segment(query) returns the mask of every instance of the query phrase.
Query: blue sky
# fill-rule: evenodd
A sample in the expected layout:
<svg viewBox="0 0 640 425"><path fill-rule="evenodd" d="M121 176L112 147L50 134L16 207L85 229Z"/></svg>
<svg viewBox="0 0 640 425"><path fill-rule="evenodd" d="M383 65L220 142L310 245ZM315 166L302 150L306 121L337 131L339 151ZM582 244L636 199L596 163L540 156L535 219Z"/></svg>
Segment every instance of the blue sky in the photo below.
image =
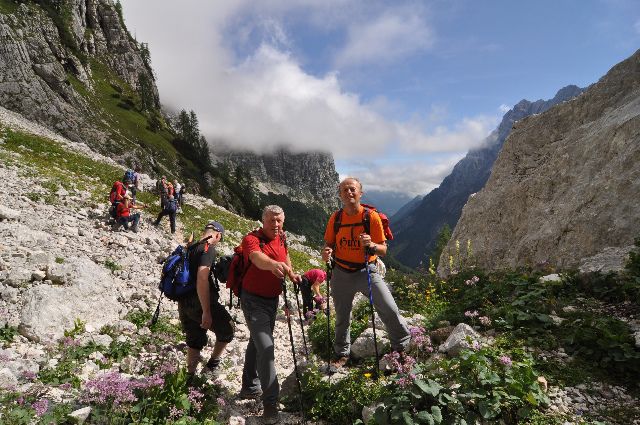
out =
<svg viewBox="0 0 640 425"><path fill-rule="evenodd" d="M550 99L558 89L569 84L584 86L594 83L613 66L640 48L640 2L635 0L497 1L457 0L447 1L305 0L238 0L214 1L122 0L126 24L139 41L148 42L162 101L169 109L195 109L208 141L223 140L236 146L265 151L282 144L298 151L322 149L333 153L339 174L360 176L366 188L424 195L439 184L468 149L477 146L496 127L505 111L520 100Z"/></svg>

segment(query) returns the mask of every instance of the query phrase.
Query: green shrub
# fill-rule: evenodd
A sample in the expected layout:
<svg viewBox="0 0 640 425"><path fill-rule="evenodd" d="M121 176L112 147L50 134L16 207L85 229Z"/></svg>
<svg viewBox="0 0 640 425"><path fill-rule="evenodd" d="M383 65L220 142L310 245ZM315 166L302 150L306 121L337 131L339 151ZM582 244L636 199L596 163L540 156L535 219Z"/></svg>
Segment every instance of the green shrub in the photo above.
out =
<svg viewBox="0 0 640 425"><path fill-rule="evenodd" d="M323 419L332 424L351 424L361 417L362 408L388 395L387 382L382 380L378 381L372 380L370 373L363 373L358 370L352 370L348 376L338 382L332 383L317 368L312 368L304 372L301 380L303 388L303 403L307 417L313 420ZM290 408L297 408L298 404L289 401Z"/></svg>
<svg viewBox="0 0 640 425"><path fill-rule="evenodd" d="M328 350L333 356L333 345L335 337L335 316L331 315L329 326L329 344L327 342L327 319L326 314L320 313L319 312L308 327L309 340L311 344L311 350L325 360L327 359ZM328 344L331 350L327 349Z"/></svg>
<svg viewBox="0 0 640 425"><path fill-rule="evenodd" d="M6 324L2 327L0 327L0 341L9 342L13 340L14 336L18 334L18 331L16 327L8 326L10 325Z"/></svg>
<svg viewBox="0 0 640 425"><path fill-rule="evenodd" d="M514 350L508 356L493 348L484 348L477 350L463 350L459 356L430 364L418 363L410 373L398 375L392 395L384 400L384 405L377 409L374 416L376 424L415 423L475 423L479 421L503 422L509 424L516 424L521 418L526 418L536 409L548 404L549 400L538 382L538 374L533 368L533 358L521 350Z"/></svg>

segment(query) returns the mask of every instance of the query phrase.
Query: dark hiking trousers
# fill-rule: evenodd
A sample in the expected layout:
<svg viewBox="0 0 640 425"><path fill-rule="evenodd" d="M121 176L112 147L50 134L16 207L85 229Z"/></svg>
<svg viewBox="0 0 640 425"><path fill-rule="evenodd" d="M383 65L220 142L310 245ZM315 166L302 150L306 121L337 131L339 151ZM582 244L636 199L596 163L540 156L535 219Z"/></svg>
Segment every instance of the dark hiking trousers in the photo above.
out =
<svg viewBox="0 0 640 425"><path fill-rule="evenodd" d="M303 305L303 312L306 318L307 316L307 312L314 310L313 301L313 296L311 287L312 285L306 277L302 277L302 280L300 284L300 290L302 295Z"/></svg>
<svg viewBox="0 0 640 425"><path fill-rule="evenodd" d="M171 212L167 210L162 210L158 216L157 219L153 224L157 226L165 215L169 215L170 221L171 233L175 233L176 223L176 212Z"/></svg>
<svg viewBox="0 0 640 425"><path fill-rule="evenodd" d="M262 402L266 405L272 405L277 403L279 395L279 384L275 368L273 331L274 329L279 297L271 298L266 298L254 295L242 290L241 297L241 305L250 334L249 340L246 351L242 379L242 389L251 392L263 389Z"/></svg>

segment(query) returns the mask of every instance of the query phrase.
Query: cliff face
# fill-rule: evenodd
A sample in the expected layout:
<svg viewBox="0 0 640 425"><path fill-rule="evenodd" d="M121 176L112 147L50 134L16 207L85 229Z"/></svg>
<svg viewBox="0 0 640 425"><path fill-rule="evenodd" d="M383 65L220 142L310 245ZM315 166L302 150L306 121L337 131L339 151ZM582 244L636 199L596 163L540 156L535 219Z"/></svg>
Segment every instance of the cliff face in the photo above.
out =
<svg viewBox="0 0 640 425"><path fill-rule="evenodd" d="M490 178L482 191L469 198L441 260L442 267L449 252L454 252L455 241L471 241L477 266L489 269L514 268L547 264L558 269L582 268L613 269L620 266L635 237L640 236L640 223L637 206L640 195L640 50L633 56L611 69L609 73L579 97L543 113L519 121L506 141L494 166Z"/></svg>
<svg viewBox="0 0 640 425"><path fill-rule="evenodd" d="M271 154L259 154L248 152L229 151L221 154L217 152L218 160L226 160L235 166L239 165L247 169L255 180L259 183L260 190L264 193L271 192L278 194L284 194L293 199L305 202L315 202L327 209L334 209L338 207L337 186L339 182L333 158L330 154L318 152L302 153L291 153L283 148Z"/></svg>
<svg viewBox="0 0 640 425"><path fill-rule="evenodd" d="M414 268L431 253L435 246L439 232L445 224L453 229L461 215L462 209L470 195L483 188L488 179L497 156L511 130L514 123L528 116L541 113L556 105L571 99L582 93L584 89L571 85L560 89L552 99L534 101L522 100L506 113L497 129L490 134L480 148L469 151L465 157L456 164L450 175L446 177L438 188L434 189L408 211L404 211L402 216L393 218L395 239L391 247L393 255L401 262Z"/></svg>
<svg viewBox="0 0 640 425"><path fill-rule="evenodd" d="M144 60L137 43L130 38L111 0L59 0L38 4L30 2L21 3L10 13L0 14L0 105L59 132L75 141L84 141L100 148L107 138L106 130L97 121L96 117L99 113L89 103L83 93L90 95L96 91L92 77L97 63L106 65L111 72L135 90L141 78L148 80L155 104L158 105L158 96L152 72Z"/></svg>

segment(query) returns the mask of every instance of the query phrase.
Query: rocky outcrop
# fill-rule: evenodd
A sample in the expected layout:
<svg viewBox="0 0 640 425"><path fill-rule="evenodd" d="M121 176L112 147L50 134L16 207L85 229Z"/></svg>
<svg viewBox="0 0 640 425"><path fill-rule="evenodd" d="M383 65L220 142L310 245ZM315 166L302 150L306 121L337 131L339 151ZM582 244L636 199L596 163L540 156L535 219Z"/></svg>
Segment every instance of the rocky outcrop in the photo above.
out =
<svg viewBox="0 0 640 425"><path fill-rule="evenodd" d="M85 140L95 147L100 147L108 137L95 116L96 112L78 90L93 91L91 76L93 71L92 64L99 62L104 64L121 79L135 89L138 85L139 78L142 74L149 80L157 103L158 97L152 72L144 61L137 44L127 33L111 0L66 0L49 5L46 10L35 3L21 3L13 14L0 14L0 106L17 112L66 136L75 141Z"/></svg>
<svg viewBox="0 0 640 425"><path fill-rule="evenodd" d="M578 268L585 259L603 258L603 268L611 268L613 254L619 268L628 249L640 232L637 204L640 194L640 50L628 59L612 68L609 73L579 97L543 113L518 121L502 149L484 189L470 198L464 208L451 240L441 259L441 266L448 262L442 260L454 250L455 241L471 241L476 265L487 269L516 268L543 264L558 269ZM446 273L445 267L441 267L440 272Z"/></svg>
<svg viewBox="0 0 640 425"><path fill-rule="evenodd" d="M335 164L331 154L322 152L292 153L284 148L272 153L258 154L245 151L216 151L217 161L227 161L234 166L241 166L247 169L259 185L261 192L265 193L270 192L287 195L291 198L298 200L316 202L330 209L338 208L337 186L338 182L338 174L335 169Z"/></svg>
<svg viewBox="0 0 640 425"><path fill-rule="evenodd" d="M514 123L528 116L541 113L556 105L569 100L581 94L585 90L573 85L560 89L552 99L534 101L522 100L505 114L498 128L487 137L480 148L470 150L466 156L456 164L450 175L446 177L438 188L434 189L408 211L403 206L403 214L393 218L395 239L391 245L392 253L397 259L408 266L415 267L431 253L435 247L439 232L446 225L453 229L461 215L462 209L470 195L479 191L486 183L498 154L510 132Z"/></svg>

